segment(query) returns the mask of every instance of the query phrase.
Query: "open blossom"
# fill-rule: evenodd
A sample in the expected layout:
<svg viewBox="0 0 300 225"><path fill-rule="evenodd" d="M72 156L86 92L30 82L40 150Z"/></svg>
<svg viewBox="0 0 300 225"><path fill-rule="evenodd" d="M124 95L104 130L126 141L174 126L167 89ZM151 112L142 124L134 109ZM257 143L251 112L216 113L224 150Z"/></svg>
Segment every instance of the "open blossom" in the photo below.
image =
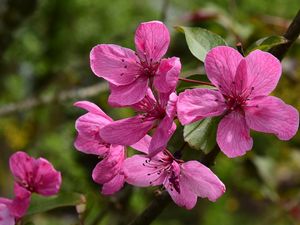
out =
<svg viewBox="0 0 300 225"><path fill-rule="evenodd" d="M135 39L136 53L130 49L111 44L101 44L94 47L90 54L90 59L92 71L98 76L107 80L110 84L111 93L110 97L110 101L116 102L119 105L130 105L139 102L145 97L148 86L153 84L159 92L169 92L172 88L173 84L177 82L181 67L179 58L175 57L166 59L162 59L168 48L170 41L170 35L168 29L162 22L156 21L153 21L140 24L135 33Z"/></svg>
<svg viewBox="0 0 300 225"><path fill-rule="evenodd" d="M15 178L16 184L32 193L34 192L44 196L49 196L57 194L60 188L61 184L61 176L60 172L56 171L50 162L43 158L34 159L28 155L24 152L17 152L11 156L9 162L11 171Z"/></svg>
<svg viewBox="0 0 300 225"><path fill-rule="evenodd" d="M239 52L229 47L221 46L212 49L207 55L205 61L205 67L209 80L216 86L218 90L212 90L199 88L185 91L179 95L177 107L178 118L183 125L208 117L224 115L217 128L217 142L221 150L229 157L234 157L243 155L252 148L253 141L250 135L250 128L257 131L274 134L281 140L288 140L294 136L298 130L299 120L299 115L297 110L291 106L284 103L281 99L271 96L267 96L275 89L281 74L281 64L272 54L258 50L254 51L244 58Z"/></svg>
<svg viewBox="0 0 300 225"><path fill-rule="evenodd" d="M9 162L11 171L15 178L14 189L14 199L0 198L0 225L14 225L19 219L25 215L30 204L31 196L33 192L46 196L50 196L55 194L59 191L61 183L61 174L53 168L52 164L45 159L41 158L37 159L32 158L24 152L19 151L21 152L17 152L11 156Z"/></svg>
<svg viewBox="0 0 300 225"><path fill-rule="evenodd" d="M93 171L92 177L94 181L100 184L103 184L102 190L102 194L107 195L112 194L118 191L123 187L124 183L124 177L122 169L125 156L125 147L121 145L113 145L105 141L101 138L99 133L102 127L114 121L102 111L99 107L92 103L87 101L80 101L73 104L76 106L84 109L88 111L87 113L77 119L75 125L78 135L74 144L76 149L87 154L93 154L99 156L103 158L103 160L97 164Z"/></svg>
<svg viewBox="0 0 300 225"><path fill-rule="evenodd" d="M199 162L197 161L190 161L186 162L174 158L172 154L166 149L162 152L159 153L150 159L147 156L147 150L150 143L150 138L148 135L148 139L143 138L144 148L140 147L139 150L145 153L141 155L135 155L125 160L124 165L124 171L126 178L126 182L133 185L141 187L163 185L166 189L175 203L180 206L191 210L195 205L197 201L197 197L207 198L211 201L216 201L225 191L225 186L211 170Z"/></svg>
<svg viewBox="0 0 300 225"><path fill-rule="evenodd" d="M28 208L30 204L31 196L31 192L26 189L23 188L16 183L15 182L14 188L14 192L15 196L14 199L0 198L0 225L6 225L15 224L15 221L17 221L26 214Z"/></svg>
<svg viewBox="0 0 300 225"><path fill-rule="evenodd" d="M173 121L176 114L176 108L177 96L175 92L171 93L159 93L158 100L154 97L152 92L149 88L143 100L135 104L130 106L139 113L138 115L133 117L119 120L111 123L103 127L100 132L102 138L109 143L125 145L131 145L137 142L147 134L151 129L156 128L149 148L149 153L151 157L161 151L166 147L167 143L176 129L176 125Z"/></svg>

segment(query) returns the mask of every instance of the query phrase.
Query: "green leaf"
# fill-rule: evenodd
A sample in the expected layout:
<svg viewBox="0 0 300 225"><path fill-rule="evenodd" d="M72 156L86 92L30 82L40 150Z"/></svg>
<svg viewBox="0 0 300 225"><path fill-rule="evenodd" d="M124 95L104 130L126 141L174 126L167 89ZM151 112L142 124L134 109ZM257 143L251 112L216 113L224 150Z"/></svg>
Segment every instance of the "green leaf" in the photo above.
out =
<svg viewBox="0 0 300 225"><path fill-rule="evenodd" d="M264 51L268 51L273 47L282 44L287 43L288 41L285 37L281 36L270 36L258 40L254 43L247 49L246 54L248 54L252 51L253 51L257 49Z"/></svg>
<svg viewBox="0 0 300 225"><path fill-rule="evenodd" d="M184 129L184 139L190 146L191 147L197 150L201 150L206 154L210 152L214 147L216 144L216 135L217 125L219 121L219 117L215 117L211 118L207 118L193 123L185 126Z"/></svg>
<svg viewBox="0 0 300 225"><path fill-rule="evenodd" d="M37 195L33 195L31 201L30 206L28 210L26 215L30 215L44 212L61 207L71 206L75 206L80 205L85 203L85 199L84 195L76 193L62 193L58 195L50 197L45 197Z"/></svg>
<svg viewBox="0 0 300 225"><path fill-rule="evenodd" d="M214 47L222 45L227 45L224 39L223 40L220 36L205 29L197 27L187 27L180 26L176 27L176 29L181 32L185 34L186 40L189 48L192 54L201 61L204 62L204 60L208 51L212 49Z"/></svg>

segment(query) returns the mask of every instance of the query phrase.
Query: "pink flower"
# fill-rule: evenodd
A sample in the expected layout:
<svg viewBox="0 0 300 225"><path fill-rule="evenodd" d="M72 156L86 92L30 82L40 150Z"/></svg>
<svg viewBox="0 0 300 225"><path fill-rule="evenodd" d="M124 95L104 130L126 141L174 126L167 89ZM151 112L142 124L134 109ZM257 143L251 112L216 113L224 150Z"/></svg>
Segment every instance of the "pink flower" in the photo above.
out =
<svg viewBox="0 0 300 225"><path fill-rule="evenodd" d="M2 225L15 224L15 220L17 221L26 214L26 212L30 204L31 196L31 192L30 192L22 187L15 183L14 188L14 190L15 196L13 200L5 198L0 198L0 225Z"/></svg>
<svg viewBox="0 0 300 225"><path fill-rule="evenodd" d="M14 225L19 219L25 215L30 204L31 196L33 192L46 196L54 195L58 192L61 184L61 174L55 170L50 162L43 158L35 159L29 156L25 152L17 152L11 156L9 162L11 171L15 178L14 191L15 196L14 199L0 198L0 225Z"/></svg>
<svg viewBox="0 0 300 225"><path fill-rule="evenodd" d="M176 125L173 121L176 114L176 108L177 96L175 92L171 93L159 93L158 100L154 97L152 92L149 88L143 100L131 106L134 109L139 113L137 116L116 121L109 124L103 127L100 132L101 137L108 143L126 145L131 145L137 142L147 134L152 129L156 127L149 149L149 156L151 157L164 149L176 128Z"/></svg>
<svg viewBox="0 0 300 225"><path fill-rule="evenodd" d="M181 160L175 159L169 151L165 149L164 151L159 153L150 159L145 155L135 155L125 160L124 165L124 171L126 178L126 182L133 185L141 187L163 185L166 189L175 203L180 206L191 210L195 205L197 201L197 197L207 198L211 201L216 201L225 191L225 186L211 170L197 161L191 161L185 162ZM147 154L147 149L150 143L150 137L146 136L148 140L144 140L145 146L144 148L140 148L143 152Z"/></svg>
<svg viewBox="0 0 300 225"><path fill-rule="evenodd" d="M176 84L177 82L181 67L179 58L175 57L166 59L162 59L168 48L170 40L170 35L168 29L162 22L156 21L152 21L140 24L136 31L135 38L136 53L130 49L111 44L103 44L95 46L90 53L90 57L91 69L97 76L102 77L111 83L111 90L110 101L115 102L119 105L130 105L139 102L145 97L148 86L153 84L159 92L170 92L174 83Z"/></svg>
<svg viewBox="0 0 300 225"><path fill-rule="evenodd" d="M179 95L177 107L178 118L183 125L208 117L224 115L218 126L217 133L217 142L221 150L229 157L234 157L243 155L252 148L253 141L250 135L250 129L267 133L272 133L282 140L287 140L293 137L297 133L299 122L299 115L297 110L291 106L286 104L278 98L271 96L267 96L275 89L281 74L281 64L272 54L258 50L254 51L244 58L234 49L229 47L221 46L212 49L207 55L205 61L205 68L209 79L219 90L212 90L199 88L191 90L187 90Z"/></svg>
<svg viewBox="0 0 300 225"><path fill-rule="evenodd" d="M123 187L124 183L124 177L122 169L125 156L125 147L121 145L113 145L105 141L100 137L99 133L102 128L113 121L110 117L105 114L99 107L94 104L87 101L80 101L73 104L76 106L84 109L89 112L78 118L75 125L78 135L74 144L76 149L87 154L92 154L105 158L97 164L93 171L92 175L93 179L96 183L103 184L102 190L102 194L109 195L114 193L118 191Z"/></svg>
<svg viewBox="0 0 300 225"><path fill-rule="evenodd" d="M23 188L31 192L35 192L42 195L46 196L50 196L55 194L59 191L61 183L61 176L60 172L56 171L50 162L43 158L35 159L29 156L24 152L17 152L11 156L9 162L11 171L15 178L15 181L19 187L18 190Z"/></svg>

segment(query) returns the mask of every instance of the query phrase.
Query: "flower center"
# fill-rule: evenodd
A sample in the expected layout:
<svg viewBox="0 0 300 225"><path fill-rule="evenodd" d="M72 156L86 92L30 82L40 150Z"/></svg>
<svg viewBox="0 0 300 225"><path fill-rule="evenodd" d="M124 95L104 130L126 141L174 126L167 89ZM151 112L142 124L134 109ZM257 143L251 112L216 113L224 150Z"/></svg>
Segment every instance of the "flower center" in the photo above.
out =
<svg viewBox="0 0 300 225"><path fill-rule="evenodd" d="M162 151L163 156L158 156L161 158L146 159L143 164L143 166L150 168L154 170L152 172L147 174L147 176L159 175L149 182L150 186L151 185L155 182L161 179L165 179L163 181L164 186L172 191L174 190L180 193L179 177L180 173L180 169L178 163L181 163L181 161L174 158L171 153L166 150Z"/></svg>

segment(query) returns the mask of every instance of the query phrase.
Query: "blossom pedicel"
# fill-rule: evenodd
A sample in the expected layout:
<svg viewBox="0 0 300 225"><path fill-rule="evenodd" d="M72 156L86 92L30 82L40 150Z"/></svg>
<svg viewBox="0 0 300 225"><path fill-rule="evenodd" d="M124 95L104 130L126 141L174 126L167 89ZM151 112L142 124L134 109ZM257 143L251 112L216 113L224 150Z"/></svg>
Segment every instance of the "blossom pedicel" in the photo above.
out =
<svg viewBox="0 0 300 225"><path fill-rule="evenodd" d="M294 136L298 130L299 120L299 115L297 110L293 107L284 103L281 99L272 96L268 96L275 88L279 80L281 73L281 65L278 59L269 53L258 50L253 51L245 58L237 51L231 47L220 46L212 49L207 55L205 61L205 67L209 80L216 86L218 90L213 90L202 88L187 90L180 94L178 99L177 108L178 118L183 125L188 124L209 117L219 116L224 115L219 124L217 131L217 142L221 150L229 157L234 157L243 155L252 148L253 141L250 135L250 129L267 133L272 133L282 140L288 140Z"/></svg>

